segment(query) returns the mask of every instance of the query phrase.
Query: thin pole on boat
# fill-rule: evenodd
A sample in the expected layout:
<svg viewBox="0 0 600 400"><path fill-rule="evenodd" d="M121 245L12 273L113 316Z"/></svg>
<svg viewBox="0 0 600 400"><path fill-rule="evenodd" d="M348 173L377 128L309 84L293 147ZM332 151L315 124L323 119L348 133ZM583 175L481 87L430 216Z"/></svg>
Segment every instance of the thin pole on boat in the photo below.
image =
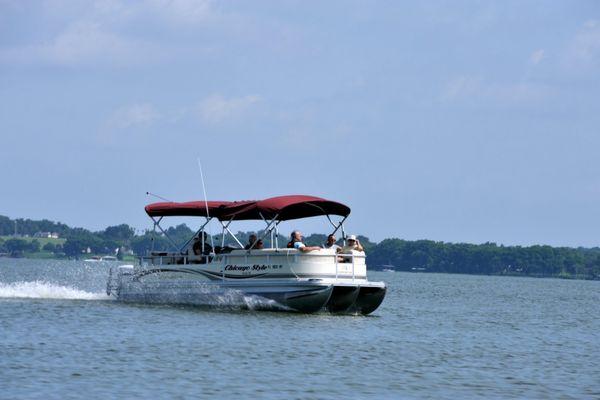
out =
<svg viewBox="0 0 600 400"><path fill-rule="evenodd" d="M207 219L210 219L207 196L203 174L203 171L201 163L199 156L197 159L200 173L203 192L204 196ZM209 223L208 227L211 243L211 247L214 252L214 246L211 228ZM202 242L202 250L204 253L204 239Z"/></svg>

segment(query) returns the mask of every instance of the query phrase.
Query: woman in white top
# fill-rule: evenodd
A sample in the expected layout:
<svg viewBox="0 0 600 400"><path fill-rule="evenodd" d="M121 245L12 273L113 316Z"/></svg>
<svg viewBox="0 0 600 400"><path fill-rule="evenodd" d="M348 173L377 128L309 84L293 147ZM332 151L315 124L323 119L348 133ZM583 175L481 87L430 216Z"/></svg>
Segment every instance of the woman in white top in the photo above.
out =
<svg viewBox="0 0 600 400"><path fill-rule="evenodd" d="M355 235L349 235L346 240L346 244L342 249L342 253L346 253L347 254L352 252L352 250L357 251L364 252L364 249L360 242L356 237Z"/></svg>

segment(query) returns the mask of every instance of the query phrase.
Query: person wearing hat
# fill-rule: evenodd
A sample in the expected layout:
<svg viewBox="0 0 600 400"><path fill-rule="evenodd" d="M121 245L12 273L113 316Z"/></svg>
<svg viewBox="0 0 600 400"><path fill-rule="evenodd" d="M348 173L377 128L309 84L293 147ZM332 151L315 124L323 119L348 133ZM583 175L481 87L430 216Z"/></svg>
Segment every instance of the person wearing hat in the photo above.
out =
<svg viewBox="0 0 600 400"><path fill-rule="evenodd" d="M355 235L349 235L346 240L346 244L342 249L342 253L347 254L351 253L353 251L351 250L357 251L364 252L364 249L360 242L356 237Z"/></svg>

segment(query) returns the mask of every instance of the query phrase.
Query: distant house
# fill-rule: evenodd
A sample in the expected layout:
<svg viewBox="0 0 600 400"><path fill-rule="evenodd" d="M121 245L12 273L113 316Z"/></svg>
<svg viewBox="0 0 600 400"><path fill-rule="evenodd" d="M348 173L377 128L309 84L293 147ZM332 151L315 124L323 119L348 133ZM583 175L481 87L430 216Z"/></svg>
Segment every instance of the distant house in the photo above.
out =
<svg viewBox="0 0 600 400"><path fill-rule="evenodd" d="M34 237L39 238L50 238L57 239L59 238L59 234L55 232L36 232L34 235Z"/></svg>

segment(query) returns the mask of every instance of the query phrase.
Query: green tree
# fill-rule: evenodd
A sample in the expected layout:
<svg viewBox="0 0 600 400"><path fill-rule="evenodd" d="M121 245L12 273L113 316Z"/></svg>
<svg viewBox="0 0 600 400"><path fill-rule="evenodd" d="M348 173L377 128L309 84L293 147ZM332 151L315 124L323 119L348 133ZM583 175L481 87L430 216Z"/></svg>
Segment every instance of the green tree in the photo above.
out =
<svg viewBox="0 0 600 400"><path fill-rule="evenodd" d="M36 239L33 240L29 242L29 247L28 251L31 252L39 252L41 247L40 242Z"/></svg>
<svg viewBox="0 0 600 400"><path fill-rule="evenodd" d="M4 245L5 247L9 252L13 254L22 253L30 250L30 244L26 240L14 238L12 238L5 241Z"/></svg>
<svg viewBox="0 0 600 400"><path fill-rule="evenodd" d="M56 252L56 245L50 241L43 246L42 250L49 252Z"/></svg>
<svg viewBox="0 0 600 400"><path fill-rule="evenodd" d="M127 224L122 224L114 226L109 226L99 234L106 239L109 239L115 241L121 241L125 242L131 240L135 234L135 230Z"/></svg>
<svg viewBox="0 0 600 400"><path fill-rule="evenodd" d="M64 243L63 248L64 253L69 257L73 257L81 255L84 250L88 247L82 239L74 238L70 238Z"/></svg>

